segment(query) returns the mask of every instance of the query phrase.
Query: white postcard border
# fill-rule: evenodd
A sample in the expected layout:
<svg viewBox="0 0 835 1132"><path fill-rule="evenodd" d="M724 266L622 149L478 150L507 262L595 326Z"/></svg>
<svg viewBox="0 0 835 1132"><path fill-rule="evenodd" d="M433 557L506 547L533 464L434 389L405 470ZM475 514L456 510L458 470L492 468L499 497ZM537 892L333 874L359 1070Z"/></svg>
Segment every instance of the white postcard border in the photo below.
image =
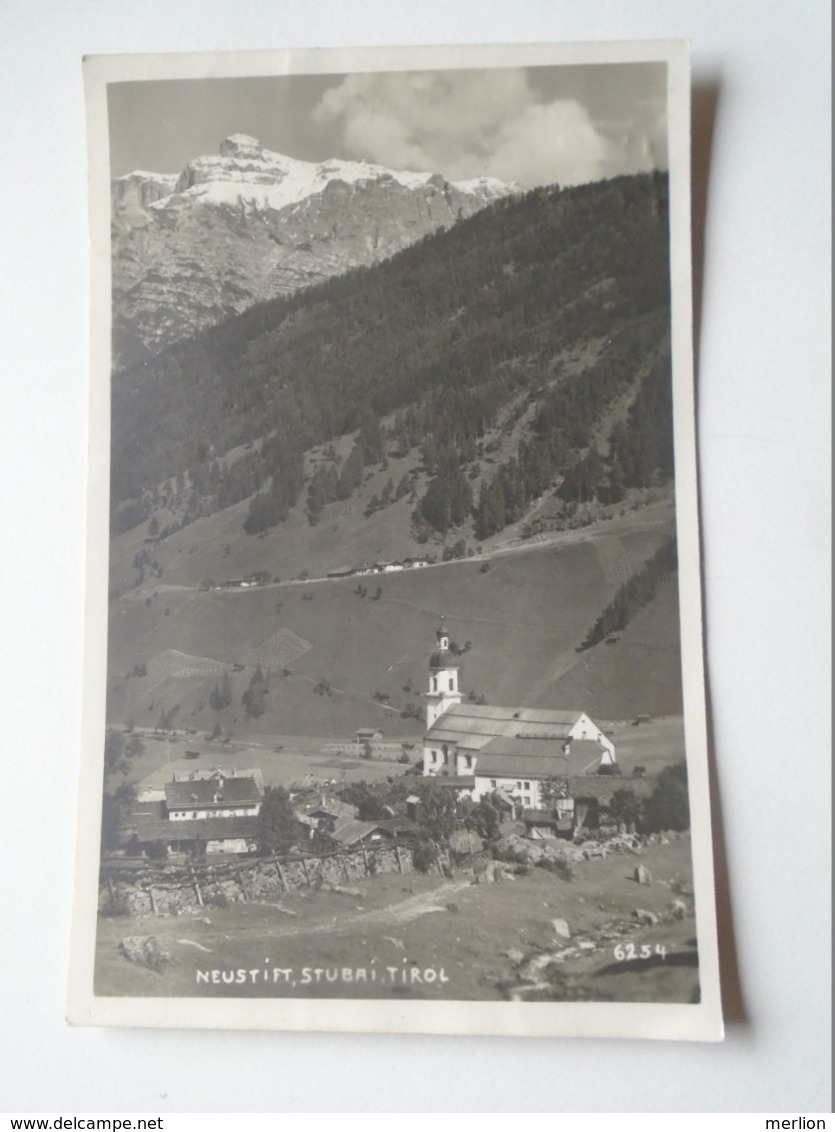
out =
<svg viewBox="0 0 835 1132"><path fill-rule="evenodd" d="M651 1038L715 1041L723 1036L716 924L708 776L693 365L690 254L690 111L689 46L681 40L644 42L371 48L307 49L204 54L96 56L85 59L90 181L91 299L90 411L84 680L75 899L67 1020L78 1025L427 1033ZM93 994L106 687L108 519L110 460L110 245L107 86L108 82L269 75L664 61L668 66L674 420L682 666L701 1000L698 1004L424 1002L100 997Z"/></svg>

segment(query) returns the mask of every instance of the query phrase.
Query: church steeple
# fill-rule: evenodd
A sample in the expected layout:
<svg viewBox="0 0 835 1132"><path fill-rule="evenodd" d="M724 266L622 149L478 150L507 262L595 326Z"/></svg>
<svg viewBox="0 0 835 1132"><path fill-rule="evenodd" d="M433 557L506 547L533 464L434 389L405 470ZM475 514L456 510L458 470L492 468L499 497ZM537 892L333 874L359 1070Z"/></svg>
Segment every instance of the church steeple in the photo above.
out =
<svg viewBox="0 0 835 1132"><path fill-rule="evenodd" d="M462 697L458 685L458 666L450 650L449 634L442 615L440 624L436 632L437 648L430 659L430 668L429 689L426 694L427 702L427 729L432 727L436 720L452 707L461 703Z"/></svg>

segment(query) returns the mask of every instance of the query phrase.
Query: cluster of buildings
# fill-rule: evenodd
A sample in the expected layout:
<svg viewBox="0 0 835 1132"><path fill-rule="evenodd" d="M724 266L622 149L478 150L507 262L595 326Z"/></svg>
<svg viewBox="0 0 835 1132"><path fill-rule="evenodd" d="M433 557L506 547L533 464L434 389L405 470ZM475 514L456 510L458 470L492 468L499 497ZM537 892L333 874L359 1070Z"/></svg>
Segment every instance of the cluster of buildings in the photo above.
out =
<svg viewBox="0 0 835 1132"><path fill-rule="evenodd" d="M367 576L392 573L410 569L423 568L432 564L429 559L421 558L409 558L402 561L378 562L367 562L358 567L338 567L328 571L327 578L344 578L354 576Z"/></svg>
<svg viewBox="0 0 835 1132"><path fill-rule="evenodd" d="M431 659L422 765L423 777L476 802L488 795L505 804L511 813L524 819L533 835L548 836L595 821L602 795L598 776L617 773L616 750L610 738L584 711L488 706L465 702L459 687L459 663L450 649L449 633L443 622L436 632L437 648ZM193 853L198 842L208 854L245 854L257 850L264 786L260 770L231 771L216 768L209 772L191 771L140 797L130 820L135 842L141 847L164 844L166 853ZM341 847L391 842L415 832L419 789L405 817L392 811L378 822L360 821L355 807L314 787L295 792L295 812L299 823L309 829L312 840L317 830L323 830ZM370 744L383 739L378 728L360 728L356 741ZM590 775L598 779L591 791Z"/></svg>
<svg viewBox="0 0 835 1132"><path fill-rule="evenodd" d="M514 811L529 815L531 823L543 826L542 810L555 810L557 820L575 825L597 804L597 795L590 797L584 777L616 773L616 750L610 738L585 712L515 707L500 707L465 703L459 688L459 664L450 650L449 634L443 622L437 631L437 649L431 660L427 706L427 728L423 743L423 775L477 802L486 795L497 795Z"/></svg>
<svg viewBox="0 0 835 1132"><path fill-rule="evenodd" d="M164 846L165 853L192 855L198 845L206 855L254 853L258 847L264 786L260 770L231 771L216 768L209 772L194 771L166 783L163 789L145 791L135 805L125 832L131 835L137 849L147 851L153 845ZM356 806L313 786L292 792L295 816L300 825L308 830L312 842L316 831L324 831L342 849L391 844L415 832L418 827L412 819L390 810L384 818L374 821L359 820Z"/></svg>

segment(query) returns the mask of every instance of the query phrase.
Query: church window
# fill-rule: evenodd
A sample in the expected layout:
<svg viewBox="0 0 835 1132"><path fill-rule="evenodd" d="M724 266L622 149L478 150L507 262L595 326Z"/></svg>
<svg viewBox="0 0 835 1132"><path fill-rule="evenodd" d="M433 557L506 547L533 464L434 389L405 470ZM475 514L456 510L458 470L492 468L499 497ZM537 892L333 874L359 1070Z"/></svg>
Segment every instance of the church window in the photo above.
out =
<svg viewBox="0 0 835 1132"><path fill-rule="evenodd" d="M433 687L433 691L437 691L438 689L438 682L437 677L433 677L432 679Z"/></svg>
<svg viewBox="0 0 835 1132"><path fill-rule="evenodd" d="M449 690L452 691L454 690L454 679L450 676L449 683Z"/></svg>

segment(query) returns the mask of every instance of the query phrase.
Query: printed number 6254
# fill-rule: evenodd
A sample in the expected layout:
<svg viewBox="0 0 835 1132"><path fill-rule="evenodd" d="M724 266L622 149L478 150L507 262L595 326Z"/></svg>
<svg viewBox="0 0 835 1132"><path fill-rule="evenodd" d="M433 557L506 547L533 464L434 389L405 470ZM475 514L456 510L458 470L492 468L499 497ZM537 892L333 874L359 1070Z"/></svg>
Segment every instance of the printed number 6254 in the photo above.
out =
<svg viewBox="0 0 835 1132"><path fill-rule="evenodd" d="M614 949L614 958L618 961L626 961L651 958L654 954L660 956L662 960L666 958L667 950L663 943L658 943L654 945L643 944L638 947L630 941L624 944L617 944Z"/></svg>

